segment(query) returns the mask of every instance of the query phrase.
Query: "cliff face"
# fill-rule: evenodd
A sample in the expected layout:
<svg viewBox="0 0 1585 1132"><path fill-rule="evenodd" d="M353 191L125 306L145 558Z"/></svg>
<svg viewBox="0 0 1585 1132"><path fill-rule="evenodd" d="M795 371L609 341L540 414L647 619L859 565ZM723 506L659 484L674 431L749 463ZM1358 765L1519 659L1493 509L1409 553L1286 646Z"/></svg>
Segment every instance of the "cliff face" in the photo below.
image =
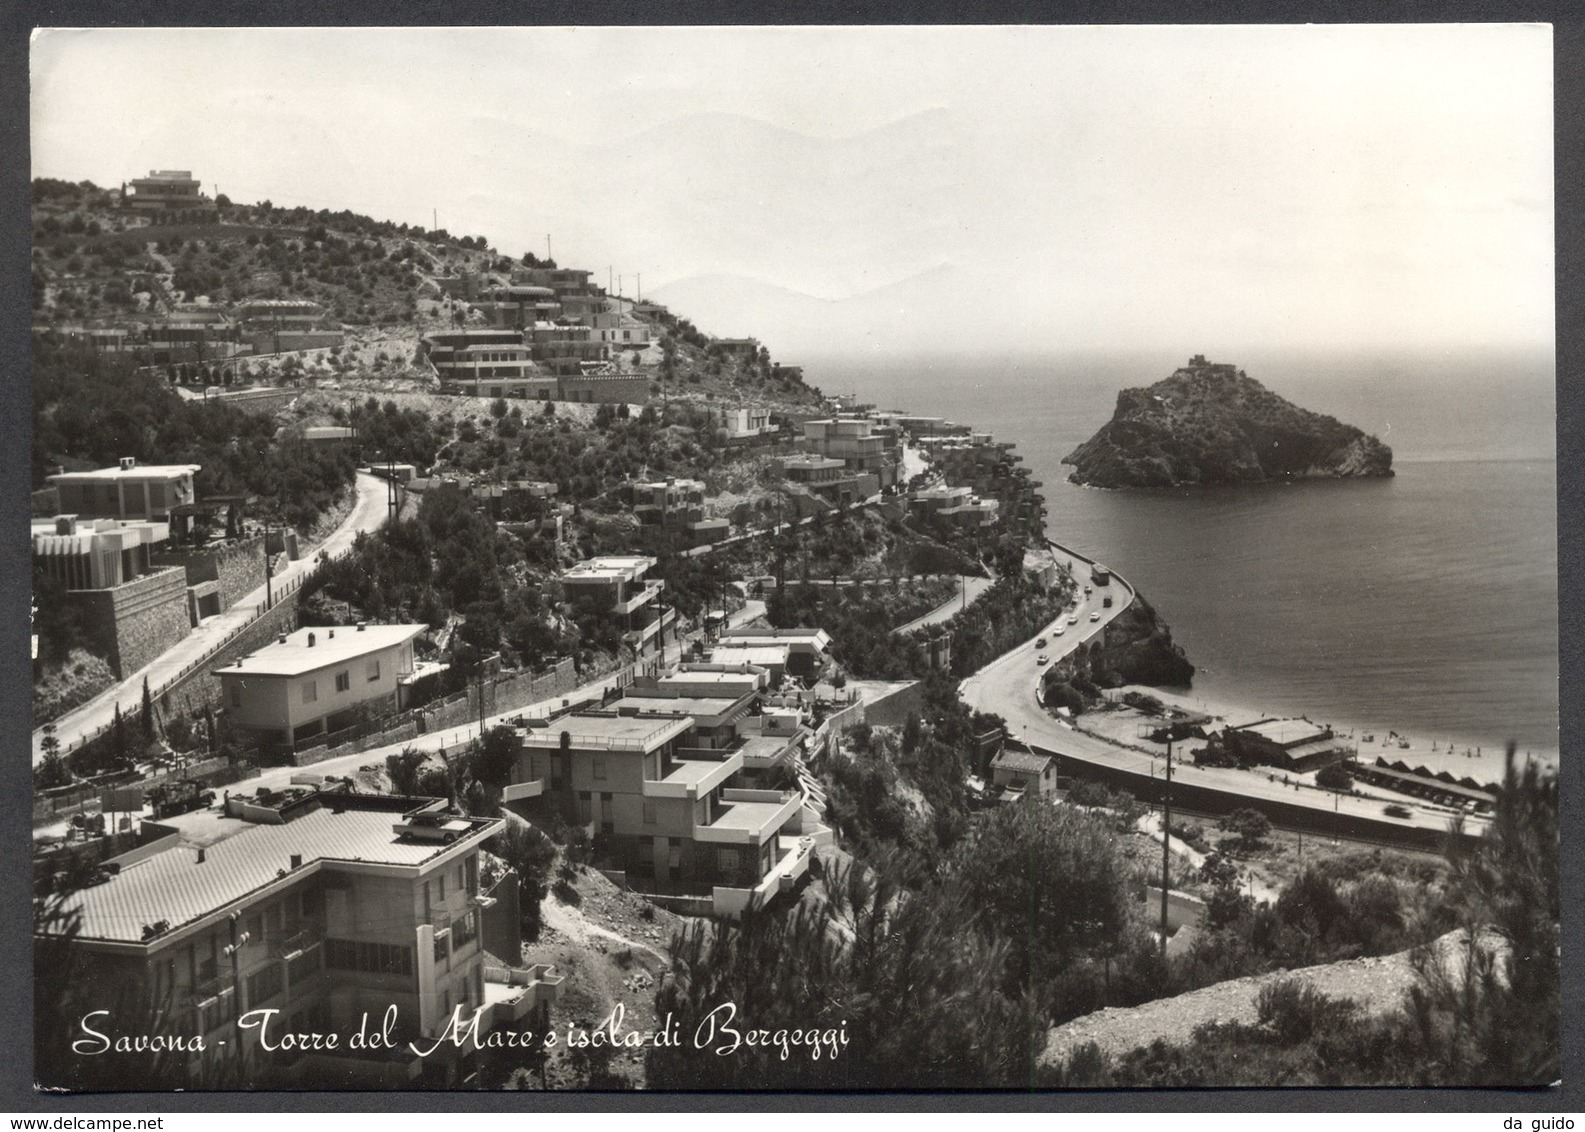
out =
<svg viewBox="0 0 1585 1132"><path fill-rule="evenodd" d="M1195 668L1172 638L1170 629L1144 598L1136 595L1132 603L1110 622L1098 637L1052 667L1046 678L1047 685L1082 680L1103 687L1116 687L1126 684L1141 684L1158 687L1184 687L1190 684Z"/></svg>
<svg viewBox="0 0 1585 1132"><path fill-rule="evenodd" d="M1392 449L1354 427L1293 405L1230 365L1208 363L1200 357L1150 388L1121 390L1112 420L1062 461L1075 467L1071 482L1102 487L1167 487L1179 485L1249 483L1284 478L1392 476Z"/></svg>

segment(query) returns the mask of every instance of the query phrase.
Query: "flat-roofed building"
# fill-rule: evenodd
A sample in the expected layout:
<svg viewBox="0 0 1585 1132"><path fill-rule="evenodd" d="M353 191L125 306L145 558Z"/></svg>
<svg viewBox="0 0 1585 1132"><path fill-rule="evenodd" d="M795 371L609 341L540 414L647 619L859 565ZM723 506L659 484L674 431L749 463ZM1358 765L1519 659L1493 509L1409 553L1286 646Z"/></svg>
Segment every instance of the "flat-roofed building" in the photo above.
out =
<svg viewBox="0 0 1585 1132"><path fill-rule="evenodd" d="M479 851L505 822L449 812L443 800L300 790L256 799L228 798L225 818L201 813L166 820L167 837L129 856L129 863L102 882L68 896L65 909L76 916L76 936L67 944L45 932L36 942L41 963L66 951L111 1001L156 1003L161 1013L157 1032L199 1036L204 1047L175 1058L193 1085L374 1086L457 1082L470 1066L449 1041L427 1059L408 1047L411 1040L428 1049L459 1014L466 1024L478 1013L481 1036L500 1026L512 1026L535 1005L554 1003L561 980L544 967L487 972L481 937L482 915L494 901L482 890ZM264 1056L256 1029L240 1029L239 1020L266 1010L272 1010L271 1044L284 1032L379 1033L389 1020L392 1050L360 1050L344 1039L336 1051L287 1050Z"/></svg>
<svg viewBox="0 0 1585 1132"><path fill-rule="evenodd" d="M112 589L160 569L150 559L156 548L169 539L169 523L142 520L84 519L64 513L51 519L36 519L32 521L31 539L34 564L70 590Z"/></svg>
<svg viewBox="0 0 1585 1132"><path fill-rule="evenodd" d="M999 500L979 497L968 487L941 486L914 492L910 498L910 510L912 514L929 524L952 529L980 529L992 526L996 523L1000 509Z"/></svg>
<svg viewBox="0 0 1585 1132"><path fill-rule="evenodd" d="M632 483L628 485L633 510L642 524L647 525L680 528L703 519L705 486L702 481L669 477L662 481Z"/></svg>
<svg viewBox="0 0 1585 1132"><path fill-rule="evenodd" d="M187 213L213 213L216 208L215 202L201 194L199 181L187 170L151 170L147 177L135 178L129 182L130 195L123 193L123 206L142 212Z"/></svg>
<svg viewBox="0 0 1585 1132"><path fill-rule="evenodd" d="M558 397L556 378L535 364L533 349L524 342L522 331L506 328L435 331L421 339L425 356L439 379L442 392L489 397L520 397L549 400Z"/></svg>
<svg viewBox="0 0 1585 1132"><path fill-rule="evenodd" d="M480 299L472 303L492 326L525 330L540 322L552 322L561 312L561 307L554 290L546 287L513 284L488 288Z"/></svg>
<svg viewBox="0 0 1585 1132"><path fill-rule="evenodd" d="M384 714L404 707L404 690L415 675L413 641L427 630L426 624L315 626L283 635L273 643L211 672L221 682L223 707L234 724L262 742L295 746L353 725L363 713Z"/></svg>
<svg viewBox="0 0 1585 1132"><path fill-rule="evenodd" d="M118 675L132 674L184 639L194 625L185 570L153 560L169 539L169 525L165 521L98 519L85 519L71 514L33 521L30 535L33 566L58 581L66 590L61 600L78 609Z"/></svg>
<svg viewBox="0 0 1585 1132"><path fill-rule="evenodd" d="M86 518L106 518L168 522L173 508L195 503L194 476L201 470L199 465L139 465L135 458L125 457L117 467L83 472L60 473L46 478L59 491L59 512Z"/></svg>
<svg viewBox="0 0 1585 1132"><path fill-rule="evenodd" d="M803 874L811 847L796 834L803 804L799 792L740 789L727 785L744 769L740 751L691 749L683 758L684 740L696 727L693 718L657 712L647 714L589 713L566 716L543 728L519 728L519 752L503 797L508 803L526 802L565 790L574 793L580 819L609 846L611 866L623 870L634 889L705 900L713 914L733 915L768 900Z"/></svg>
<svg viewBox="0 0 1585 1132"><path fill-rule="evenodd" d="M1327 727L1302 718L1284 719L1273 718L1222 730L1219 744L1242 762L1275 766L1302 773L1351 758L1354 752Z"/></svg>
<svg viewBox="0 0 1585 1132"><path fill-rule="evenodd" d="M237 305L234 309L235 315L245 329L309 330L317 326L325 315L325 308L318 303L308 299L253 299Z"/></svg>
<svg viewBox="0 0 1585 1132"><path fill-rule="evenodd" d="M770 421L770 409L750 406L724 410L722 416L724 425L730 441L746 441L774 431Z"/></svg>
<svg viewBox="0 0 1585 1132"><path fill-rule="evenodd" d="M614 617L625 631L636 634L632 644L640 655L657 646L665 626L676 623L675 609L667 608L662 612L657 603L665 582L645 577L657 564L656 558L631 555L597 557L580 562L561 575L563 588L569 602L584 609Z"/></svg>
<svg viewBox="0 0 1585 1132"><path fill-rule="evenodd" d="M831 638L824 630L813 628L790 627L781 629L753 628L724 629L718 638L718 647L760 647L779 648L785 646L787 650L787 670L797 676L816 675L821 671L829 658ZM734 663L730 658L724 663Z"/></svg>

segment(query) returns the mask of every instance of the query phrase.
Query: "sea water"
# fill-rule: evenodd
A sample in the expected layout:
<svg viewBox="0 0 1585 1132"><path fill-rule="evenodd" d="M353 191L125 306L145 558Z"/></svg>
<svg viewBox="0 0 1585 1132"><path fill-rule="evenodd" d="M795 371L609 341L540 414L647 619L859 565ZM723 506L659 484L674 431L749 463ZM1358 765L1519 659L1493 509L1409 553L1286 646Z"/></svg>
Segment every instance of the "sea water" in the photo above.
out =
<svg viewBox="0 0 1585 1132"><path fill-rule="evenodd" d="M968 423L1014 444L1047 498L1049 535L1118 569L1157 608L1198 670L1193 688L1207 699L1273 714L1303 713L1320 722L1353 724L1490 749L1510 738L1537 754L1558 750L1558 614L1554 384L1551 354L1331 355L1274 352L1224 358L1290 401L1377 434L1394 449L1395 478L1159 491L1111 491L1073 486L1059 460L1111 418L1118 389L1157 382L1188 359L1148 354L952 358L812 359L805 372L828 393L854 392L861 400Z"/></svg>

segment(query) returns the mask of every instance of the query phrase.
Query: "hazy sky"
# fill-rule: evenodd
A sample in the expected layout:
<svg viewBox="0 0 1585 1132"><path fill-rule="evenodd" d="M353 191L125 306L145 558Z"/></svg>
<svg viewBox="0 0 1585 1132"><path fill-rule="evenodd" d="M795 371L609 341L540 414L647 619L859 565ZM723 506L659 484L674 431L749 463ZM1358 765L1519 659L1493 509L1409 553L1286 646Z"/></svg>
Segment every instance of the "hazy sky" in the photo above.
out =
<svg viewBox="0 0 1585 1132"><path fill-rule="evenodd" d="M561 264L619 273L717 334L756 333L789 361L798 351L1166 348L1235 356L1241 347L1334 344L1362 347L1549 346L1553 336L1551 31L1543 26L1365 26L1361 27L107 30L39 33L33 45L33 173L112 186L154 168L184 168L235 199L353 210L388 219L486 236L506 254L552 249Z"/></svg>

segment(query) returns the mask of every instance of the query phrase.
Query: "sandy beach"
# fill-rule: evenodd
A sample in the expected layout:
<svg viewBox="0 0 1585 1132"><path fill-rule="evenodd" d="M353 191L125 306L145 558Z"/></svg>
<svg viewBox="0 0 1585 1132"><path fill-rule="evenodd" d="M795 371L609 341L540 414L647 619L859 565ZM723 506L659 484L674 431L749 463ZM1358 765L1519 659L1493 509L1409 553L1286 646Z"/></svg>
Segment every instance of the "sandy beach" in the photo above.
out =
<svg viewBox="0 0 1585 1132"><path fill-rule="evenodd" d="M1337 736L1358 750L1359 761L1373 765L1379 756L1389 763L1401 761L1412 769L1423 765L1434 774L1446 770L1459 778L1470 777L1481 782L1501 783L1504 769L1504 747L1501 742L1477 743L1425 734L1404 734L1390 724L1313 720L1331 727ZM1223 724L1237 726L1286 714L1276 710L1262 711L1260 706L1210 700L1191 691L1180 693L1133 685L1107 693L1114 700L1129 691L1137 691L1186 710L1208 713ZM1090 713L1079 721L1080 726L1113 739L1143 746L1155 746L1137 735L1142 717L1131 713ZM1519 748L1518 757L1521 764L1527 757L1552 768L1558 767L1558 749Z"/></svg>

